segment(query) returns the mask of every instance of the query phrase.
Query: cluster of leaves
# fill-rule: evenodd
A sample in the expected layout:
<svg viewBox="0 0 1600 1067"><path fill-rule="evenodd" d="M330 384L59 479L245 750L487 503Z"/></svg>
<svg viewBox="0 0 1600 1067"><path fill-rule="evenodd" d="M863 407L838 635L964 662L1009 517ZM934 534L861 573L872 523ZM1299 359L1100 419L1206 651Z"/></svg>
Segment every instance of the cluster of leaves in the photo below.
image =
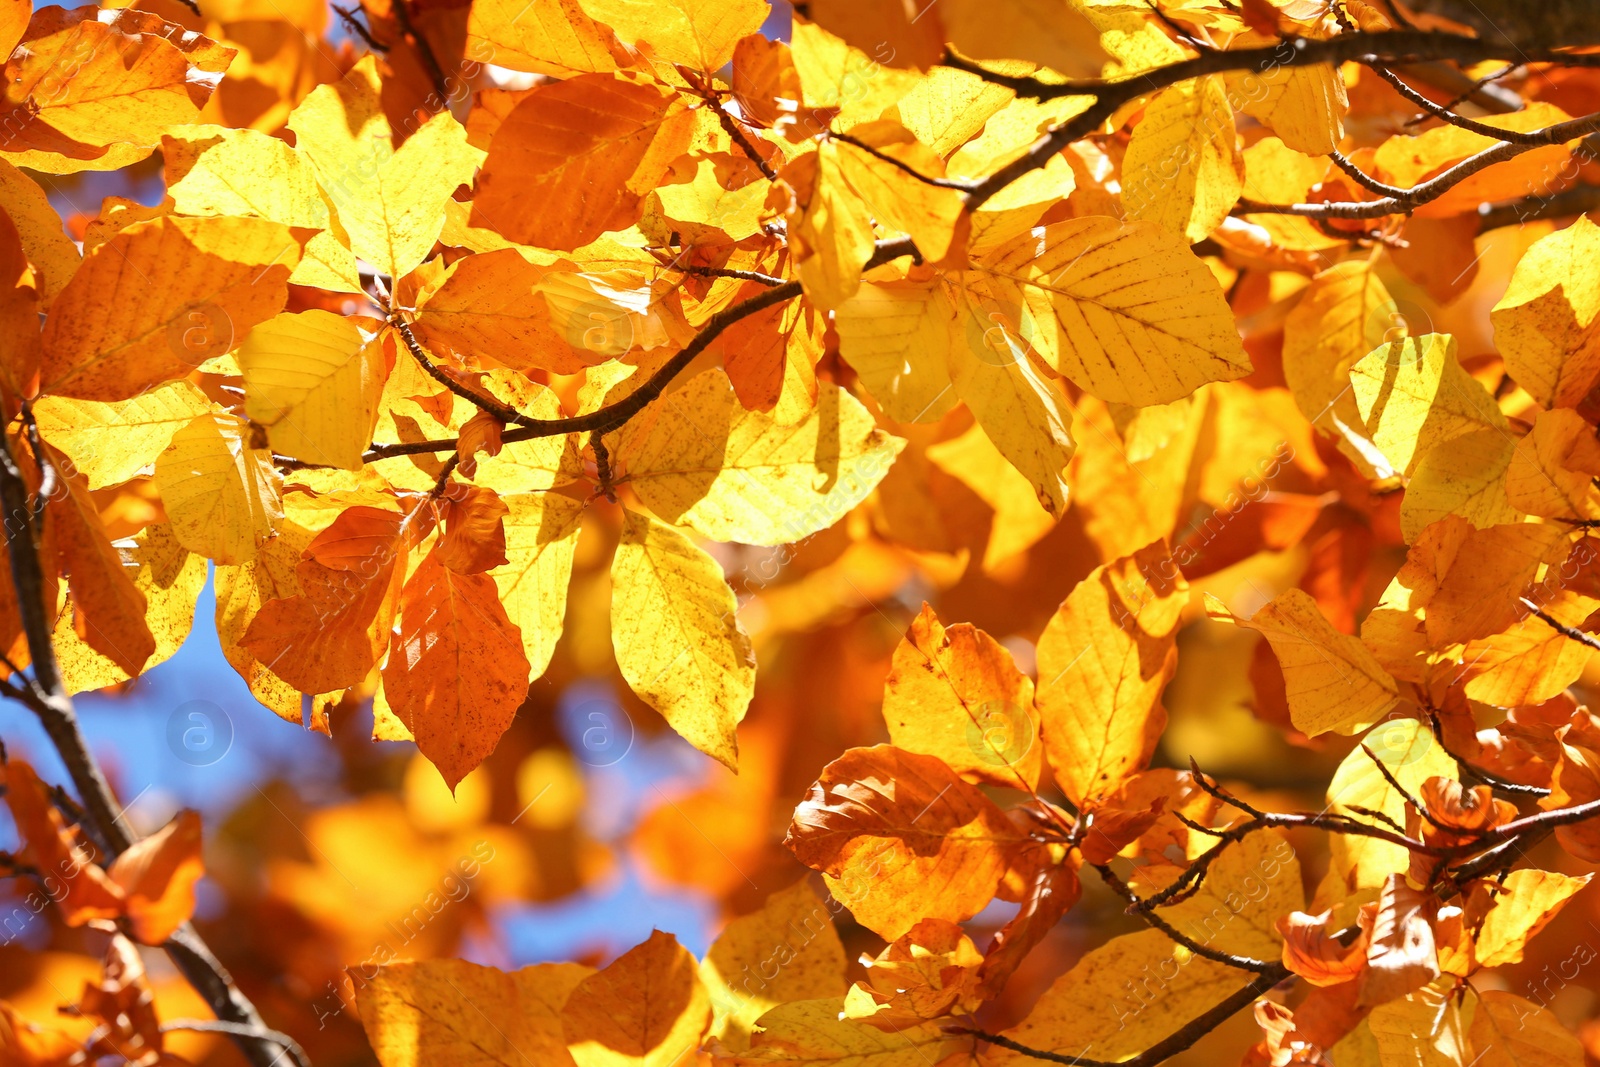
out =
<svg viewBox="0 0 1600 1067"><path fill-rule="evenodd" d="M384 1067L434 1060L674 1064L690 1053L728 1063L1160 1062L1254 1002L1263 1037L1253 1063L1580 1063L1581 1046L1543 1005L1471 980L1513 963L1587 878L1517 864L1547 834L1577 861L1600 862L1600 723L1571 693L1597 650L1599 237L1586 136L1600 129L1595 56L1552 40L1498 40L1359 0L1019 4L810 3L784 43L762 36L764 0L506 0L364 7L369 53L317 57L255 34L248 6L165 7L0 9L8 104L0 123L0 396L6 414L7 559L17 580L0 591L5 692L50 713L74 693L122 684L175 654L211 569L222 652L266 708L329 735L337 712L370 701L376 740L412 740L453 791L496 750L574 621L605 611L619 677L693 747L737 769L737 729L755 697L758 640L816 626L841 604L969 578L1018 587L1041 570L1076 579L1066 594L1004 621L1029 650L923 608L895 648L881 694L888 745L853 747L827 765L793 814L785 845L830 891L799 884L732 924L700 962L662 933L601 969L558 963L507 973L454 961L385 963L359 989L360 1014ZM5 787L27 848L13 866L38 878L66 864L65 920L116 929L103 987L80 1005L119 1035L87 1051L153 1065L166 1054L127 939L160 945L185 927L200 864L193 816L97 865L68 821L97 822L14 760ZM1208 616L1262 634L1249 665L1256 714L1305 746L1356 734L1317 812L1272 812L1200 772L1154 766L1184 626ZM1087 870L1149 925L1084 954L1014 1026L984 1030L985 1010L1082 895ZM153 207L114 197L68 233L44 190L53 175L137 167L158 153L165 197ZM786 601L734 593L731 546L778 547L833 537ZM0 1050L35 1067L86 1054L8 1015ZM853 984L833 919L844 912L886 944ZM1270 598L1227 578L1236 563L1304 553ZM1328 865L1310 898L1288 832L1326 835ZM1512 221L1575 216L1494 253L1479 232ZM568 611L568 588L581 556L602 560L601 597ZM1018 908L982 951L963 926L998 898ZM287 39L323 25L303 10L282 18Z"/></svg>

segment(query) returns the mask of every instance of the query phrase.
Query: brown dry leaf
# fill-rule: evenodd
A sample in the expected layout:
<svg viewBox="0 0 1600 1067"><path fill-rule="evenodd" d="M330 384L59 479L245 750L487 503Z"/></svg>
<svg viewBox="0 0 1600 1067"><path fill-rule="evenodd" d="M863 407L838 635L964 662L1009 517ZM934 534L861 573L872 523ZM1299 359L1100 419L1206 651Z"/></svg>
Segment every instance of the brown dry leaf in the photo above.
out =
<svg viewBox="0 0 1600 1067"><path fill-rule="evenodd" d="M801 862L822 872L832 894L864 925L889 940L900 937L925 917L960 922L976 914L993 898L1008 864L1008 850L1025 837L978 788L965 782L938 758L881 746L852 749L828 765L795 812L785 843Z"/></svg>

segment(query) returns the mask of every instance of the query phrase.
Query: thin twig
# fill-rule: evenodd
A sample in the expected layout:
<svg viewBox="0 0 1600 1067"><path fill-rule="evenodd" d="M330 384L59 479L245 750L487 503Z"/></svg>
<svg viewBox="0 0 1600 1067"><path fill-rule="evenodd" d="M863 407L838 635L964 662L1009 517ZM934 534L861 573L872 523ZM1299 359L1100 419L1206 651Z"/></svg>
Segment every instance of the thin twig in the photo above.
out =
<svg viewBox="0 0 1600 1067"><path fill-rule="evenodd" d="M1115 1061L1094 1060L1083 1056L1036 1049L1004 1036L976 1029L952 1028L950 1032L970 1034L992 1044L1040 1060L1083 1067L1152 1067L1189 1048L1238 1012L1292 974L1280 964L1273 964L1271 968L1214 1006L1185 1024L1168 1036L1132 1058Z"/></svg>
<svg viewBox="0 0 1600 1067"><path fill-rule="evenodd" d="M1527 144L1537 146L1548 142L1532 140L1537 134L1504 129L1457 114L1449 108L1438 104L1413 88L1386 66L1380 63L1372 63L1369 68L1392 87L1404 98L1420 107L1428 115L1462 129L1508 143Z"/></svg>
<svg viewBox="0 0 1600 1067"><path fill-rule="evenodd" d="M1359 185L1380 196L1394 198L1406 196L1407 190L1381 182L1364 172L1335 148L1329 152L1329 158L1337 167Z"/></svg>
<svg viewBox="0 0 1600 1067"><path fill-rule="evenodd" d="M450 92L447 79L430 43L416 28L412 20L407 0L392 0L392 9L401 32L413 46L429 75L439 97L441 109L449 109Z"/></svg>
<svg viewBox="0 0 1600 1067"><path fill-rule="evenodd" d="M979 184L975 180L942 178L923 174L908 164L849 134L830 131L827 135L830 139L842 142L863 151L877 159L890 165L918 181L933 187L969 192Z"/></svg>
<svg viewBox="0 0 1600 1067"><path fill-rule="evenodd" d="M769 181L777 181L778 173L740 127L737 121L723 106L714 89L703 81L699 73L679 65L678 69L690 86L716 114L720 124L731 140L760 170Z"/></svg>
<svg viewBox="0 0 1600 1067"><path fill-rule="evenodd" d="M280 1044L301 1067L310 1067L310 1061L302 1046L286 1033L268 1028L253 1028L243 1024L217 1020L193 1019L178 1019L161 1023L160 1029L163 1033L175 1031L212 1032L269 1040Z"/></svg>
<svg viewBox="0 0 1600 1067"><path fill-rule="evenodd" d="M792 279L714 314L690 343L666 362L632 393L615 403L586 414L560 419L542 420L516 416L517 425L502 435L503 445L571 433L615 430L660 396L666 386L731 325L759 311L801 295L801 283ZM457 446L456 437L421 441L373 445L362 457L368 463L388 458L453 451ZM915 245L908 237L877 242L873 256L862 267L864 272L902 257L920 258ZM277 466L282 470L317 469L323 465L274 456Z"/></svg>
<svg viewBox="0 0 1600 1067"><path fill-rule="evenodd" d="M1235 209L1240 214L1283 214L1316 219L1365 219L1407 213L1444 195L1466 178L1493 165L1509 160L1540 146L1563 143L1600 128L1600 114L1592 114L1531 132L1530 136L1536 139L1530 142L1500 142L1471 156L1433 178L1405 190L1403 196L1390 196L1376 201L1279 204L1272 204L1240 199Z"/></svg>
<svg viewBox="0 0 1600 1067"><path fill-rule="evenodd" d="M386 53L390 50L388 46L382 44L375 39L366 25L356 17L356 9L352 8L347 9L334 4L333 9L339 16L348 29L362 40L371 50L381 53Z"/></svg>
<svg viewBox="0 0 1600 1067"><path fill-rule="evenodd" d="M1129 914L1139 914L1148 925L1160 930L1172 940L1196 955L1236 968L1264 974L1272 970L1278 964L1229 953L1198 942L1178 931L1153 911L1138 909L1141 900L1136 891L1119 877L1108 865L1094 864L1095 868L1107 886L1130 902Z"/></svg>
<svg viewBox="0 0 1600 1067"><path fill-rule="evenodd" d="M1585 632L1561 623L1540 608L1537 604L1525 597L1521 597L1519 602L1533 614L1559 633L1568 638L1596 650L1600 650L1600 640Z"/></svg>
<svg viewBox="0 0 1600 1067"><path fill-rule="evenodd" d="M135 837L79 727L75 707L62 682L52 642L44 595L46 583L38 549L43 526L30 521L33 514L26 482L7 441L0 439L0 509L5 519L5 536L19 613L38 689L18 689L22 702L35 712L73 781L85 814L84 826L111 858L133 845ZM188 922L175 931L165 946L175 965L221 1020L261 1030L268 1029L256 1009ZM253 1067L273 1067L281 1054L273 1042L235 1035L235 1042Z"/></svg>
<svg viewBox="0 0 1600 1067"><path fill-rule="evenodd" d="M454 394L464 399L501 422L509 424L522 421L522 413L490 396L478 393L448 374L434 363L417 340L409 324L396 313L390 316L389 323L394 326L414 359L427 374Z"/></svg>

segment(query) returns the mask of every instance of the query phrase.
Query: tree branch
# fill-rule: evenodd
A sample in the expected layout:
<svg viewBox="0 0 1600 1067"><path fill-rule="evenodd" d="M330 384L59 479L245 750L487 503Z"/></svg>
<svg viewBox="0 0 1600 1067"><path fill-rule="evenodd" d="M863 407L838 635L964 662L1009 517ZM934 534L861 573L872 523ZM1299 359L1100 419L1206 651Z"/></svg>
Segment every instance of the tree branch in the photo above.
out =
<svg viewBox="0 0 1600 1067"><path fill-rule="evenodd" d="M1191 1020L1170 1035L1131 1058L1115 1061L1093 1060L1080 1055L1065 1054L1032 1048L1005 1036L974 1029L958 1029L953 1032L972 1034L982 1040L1036 1059L1081 1067L1152 1067L1189 1048L1239 1011L1291 975L1287 968L1275 962L1269 969L1210 1009Z"/></svg>
<svg viewBox="0 0 1600 1067"><path fill-rule="evenodd" d="M516 426L502 434L503 445L569 433L614 431L658 397L670 383L728 327L754 313L801 295L801 283L790 279L711 316L687 346L672 357L632 393L617 402L587 414L552 420L530 419L516 413ZM403 456L453 451L457 446L457 438L373 445L363 456L364 463ZM873 256L861 267L864 272L905 256L921 259L915 244L908 237L877 242ZM323 465L274 456L275 462L282 470L314 469Z"/></svg>
<svg viewBox="0 0 1600 1067"><path fill-rule="evenodd" d="M1239 214L1285 214L1316 219L1367 219L1405 213L1439 198L1466 178L1495 164L1506 161L1540 146L1562 143L1600 129L1600 114L1592 114L1532 132L1529 136L1539 138L1532 142L1498 143L1464 160L1436 176L1404 191L1404 195L1387 197L1378 201L1283 204L1270 204L1241 199L1234 210Z"/></svg>
<svg viewBox="0 0 1600 1067"><path fill-rule="evenodd" d="M1561 623L1544 611L1536 604L1527 598L1519 598L1522 606L1563 636L1596 650L1600 650L1600 640L1585 632Z"/></svg>
<svg viewBox="0 0 1600 1067"><path fill-rule="evenodd" d="M1106 864L1094 864L1095 868L1107 886L1130 902L1134 906L1127 910L1141 916L1147 924L1159 930L1194 954L1229 966L1262 974L1267 973L1279 964L1228 953L1198 942L1178 931L1153 911L1137 908L1142 902L1136 892Z"/></svg>
<svg viewBox="0 0 1600 1067"><path fill-rule="evenodd" d="M86 828L111 859L127 849L136 839L79 728L73 702L62 682L50 635L49 616L44 598L46 584L39 551L43 520L35 524L27 484L7 440L0 440L0 503L18 608L33 667L33 686L15 690L21 700L34 711L67 768L82 803ZM222 1021L261 1031L268 1029L251 1001L240 991L191 924L184 923L164 946L180 971ZM252 1067L273 1067L283 1053L274 1041L235 1034L234 1040ZM38 460L48 466L47 455L40 451Z"/></svg>
<svg viewBox="0 0 1600 1067"><path fill-rule="evenodd" d="M968 194L967 207L976 209L1022 175L1038 167L1069 144L1094 132L1124 104L1176 83L1205 75L1250 70L1262 75L1284 67L1355 61L1367 63L1402 63L1447 59L1467 64L1487 59L1555 62L1578 66L1600 66L1600 53L1575 54L1553 49L1520 47L1509 40L1417 31L1395 31L1380 33L1344 33L1325 39L1289 38L1274 46L1211 51L1118 81L1045 82L1033 77L1000 74L948 52L943 63L1014 90L1019 96L1037 99L1081 96L1094 98L1087 110L1053 129L1023 156L976 184ZM1328 214L1324 217L1378 217Z"/></svg>
<svg viewBox="0 0 1600 1067"><path fill-rule="evenodd" d="M439 96L441 110L449 110L450 91L447 78L429 42L416 28L412 20L407 0L393 0L392 9L402 34L413 45Z"/></svg>

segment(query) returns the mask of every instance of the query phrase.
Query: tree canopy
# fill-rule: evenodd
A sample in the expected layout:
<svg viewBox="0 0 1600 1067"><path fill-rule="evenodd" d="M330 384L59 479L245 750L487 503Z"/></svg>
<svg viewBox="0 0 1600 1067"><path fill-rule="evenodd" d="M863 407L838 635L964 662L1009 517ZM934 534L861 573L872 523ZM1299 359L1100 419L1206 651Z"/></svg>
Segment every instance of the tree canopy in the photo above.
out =
<svg viewBox="0 0 1600 1067"><path fill-rule="evenodd" d="M815 0L776 10L763 0L192 0L67 9L0 0L6 95L0 123L1 694L39 723L0 746L0 785L13 830L0 875L0 1066L372 1063L387 1067L1136 1064L1578 1066L1600 1059L1590 874L1600 858L1600 719L1585 706L1600 678L1600 166L1600 25L1589 5L1315 0ZM224 661L250 699L163 707L158 760L88 740L79 706L157 701L181 653ZM527 958L513 928L562 929L559 905L623 883L610 926L642 930L634 945L590 939ZM314 757L267 774L222 762L265 722ZM248 785L220 812L173 801L207 767ZM668 908L673 893L697 901L703 924Z"/></svg>

